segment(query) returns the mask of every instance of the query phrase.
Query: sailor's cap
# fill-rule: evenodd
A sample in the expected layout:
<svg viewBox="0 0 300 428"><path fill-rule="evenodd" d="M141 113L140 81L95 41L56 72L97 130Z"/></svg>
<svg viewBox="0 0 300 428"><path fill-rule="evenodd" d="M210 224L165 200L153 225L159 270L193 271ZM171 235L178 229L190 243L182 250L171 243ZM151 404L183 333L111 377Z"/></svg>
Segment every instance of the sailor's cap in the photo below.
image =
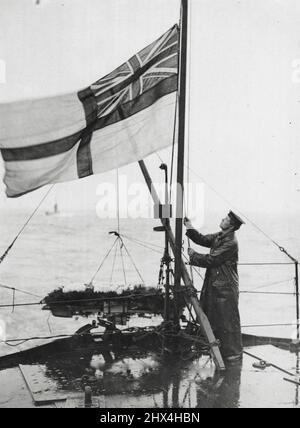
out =
<svg viewBox="0 0 300 428"><path fill-rule="evenodd" d="M232 211L230 211L228 215L230 219L236 228L238 229L243 225L246 223L237 215Z"/></svg>

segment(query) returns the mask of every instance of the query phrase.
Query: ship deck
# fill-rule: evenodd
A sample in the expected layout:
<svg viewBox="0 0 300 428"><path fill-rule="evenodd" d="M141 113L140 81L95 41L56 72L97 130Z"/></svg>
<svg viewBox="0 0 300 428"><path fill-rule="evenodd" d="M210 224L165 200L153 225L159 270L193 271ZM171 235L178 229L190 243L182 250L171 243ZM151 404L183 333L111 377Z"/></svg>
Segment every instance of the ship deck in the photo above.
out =
<svg viewBox="0 0 300 428"><path fill-rule="evenodd" d="M241 365L232 367L223 373L217 373L212 363L205 357L184 361L161 360L156 354L150 352L146 355L118 355L111 363L103 362L102 355L84 356L76 360L51 359L43 364L21 365L0 371L0 382L2 386L0 393L0 408L32 408L36 407L49 408L76 407L83 405L84 386L88 385L92 387L97 404L102 408L299 408L299 386L283 379L287 378L294 383L298 379L271 366L262 370L252 365L258 361L246 354ZM295 375L299 372L299 355L270 345L245 348L246 351Z"/></svg>

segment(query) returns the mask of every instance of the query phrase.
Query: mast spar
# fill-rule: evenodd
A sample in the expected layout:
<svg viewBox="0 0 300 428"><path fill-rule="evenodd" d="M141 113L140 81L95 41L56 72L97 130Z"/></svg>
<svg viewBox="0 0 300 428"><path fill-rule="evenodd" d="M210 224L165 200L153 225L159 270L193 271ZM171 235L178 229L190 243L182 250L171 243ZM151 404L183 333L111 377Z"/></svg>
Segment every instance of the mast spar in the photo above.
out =
<svg viewBox="0 0 300 428"><path fill-rule="evenodd" d="M188 0L181 0L181 38L180 49L179 92L179 100L178 104L179 112L178 147L177 168L177 190L176 213L176 220L175 243L176 247L175 252L175 289L180 287L182 275L182 251L183 229L183 209L184 187L184 168L185 146L185 131L186 109L187 68L187 57L188 35Z"/></svg>
<svg viewBox="0 0 300 428"><path fill-rule="evenodd" d="M185 298L192 306L195 312L197 320L211 348L212 353L217 369L221 371L226 369L216 340L208 319L202 309L198 300L196 291L194 287L182 258L183 219L184 175L185 134L186 106L187 72L187 57L188 35L188 0L181 0L181 28L180 35L181 39L180 54L179 87L179 103L178 101L179 113L178 148L177 173L177 191L176 214L176 236L174 236L169 223L164 217L160 219L167 233L169 242L175 257L175 273L174 275L175 285L173 294L176 307L176 289L180 288L182 278L186 288ZM149 190L156 205L161 205L160 201L144 161L139 161L139 164ZM178 322L180 320L173 320Z"/></svg>

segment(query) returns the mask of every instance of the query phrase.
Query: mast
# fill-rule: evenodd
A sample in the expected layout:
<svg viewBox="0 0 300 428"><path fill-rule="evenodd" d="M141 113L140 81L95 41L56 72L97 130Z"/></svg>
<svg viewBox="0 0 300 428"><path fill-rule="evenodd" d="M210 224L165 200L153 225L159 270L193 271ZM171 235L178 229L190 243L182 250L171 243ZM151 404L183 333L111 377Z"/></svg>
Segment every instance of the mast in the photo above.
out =
<svg viewBox="0 0 300 428"><path fill-rule="evenodd" d="M185 145L185 131L186 109L187 70L187 57L188 35L188 0L181 0L181 30L180 35L181 39L180 52L179 86L179 121L178 144L177 173L177 190L176 213L176 221L175 242L176 246L175 253L175 288L179 288L181 284L182 271L182 251L183 229L183 209L184 187L184 167Z"/></svg>
<svg viewBox="0 0 300 428"><path fill-rule="evenodd" d="M179 82L179 124L178 147L177 174L177 193L176 216L176 239L174 236L169 223L164 217L160 219L167 233L170 246L175 257L175 281L174 300L176 305L176 288L181 285L182 278L186 288L185 298L194 309L200 327L210 346L217 369L221 371L226 370L219 347L208 319L202 309L198 300L197 293L190 278L182 257L183 219L183 200L184 168L185 134L186 102L187 76L187 62L188 28L188 0L181 0L181 44ZM144 161L139 161L139 164L150 193L156 205L161 205L159 198L152 181Z"/></svg>

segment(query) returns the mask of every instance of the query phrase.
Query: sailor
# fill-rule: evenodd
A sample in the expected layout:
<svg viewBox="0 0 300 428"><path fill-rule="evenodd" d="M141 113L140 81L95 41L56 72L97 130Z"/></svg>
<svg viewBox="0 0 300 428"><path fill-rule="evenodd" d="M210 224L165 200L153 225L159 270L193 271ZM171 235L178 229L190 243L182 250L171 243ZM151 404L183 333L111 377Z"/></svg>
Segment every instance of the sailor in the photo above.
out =
<svg viewBox="0 0 300 428"><path fill-rule="evenodd" d="M216 337L220 342L222 356L227 364L234 363L241 360L243 354L241 328L239 311L238 307L239 301L239 279L237 266L239 249L235 232L244 224L243 220L231 211L220 223L221 232L209 235L203 235L194 228L190 220L186 218L184 222L187 229L187 237L197 244L203 247L210 248L210 254L200 254L189 248L190 265L207 268L206 274L201 296L201 305L209 320Z"/></svg>

